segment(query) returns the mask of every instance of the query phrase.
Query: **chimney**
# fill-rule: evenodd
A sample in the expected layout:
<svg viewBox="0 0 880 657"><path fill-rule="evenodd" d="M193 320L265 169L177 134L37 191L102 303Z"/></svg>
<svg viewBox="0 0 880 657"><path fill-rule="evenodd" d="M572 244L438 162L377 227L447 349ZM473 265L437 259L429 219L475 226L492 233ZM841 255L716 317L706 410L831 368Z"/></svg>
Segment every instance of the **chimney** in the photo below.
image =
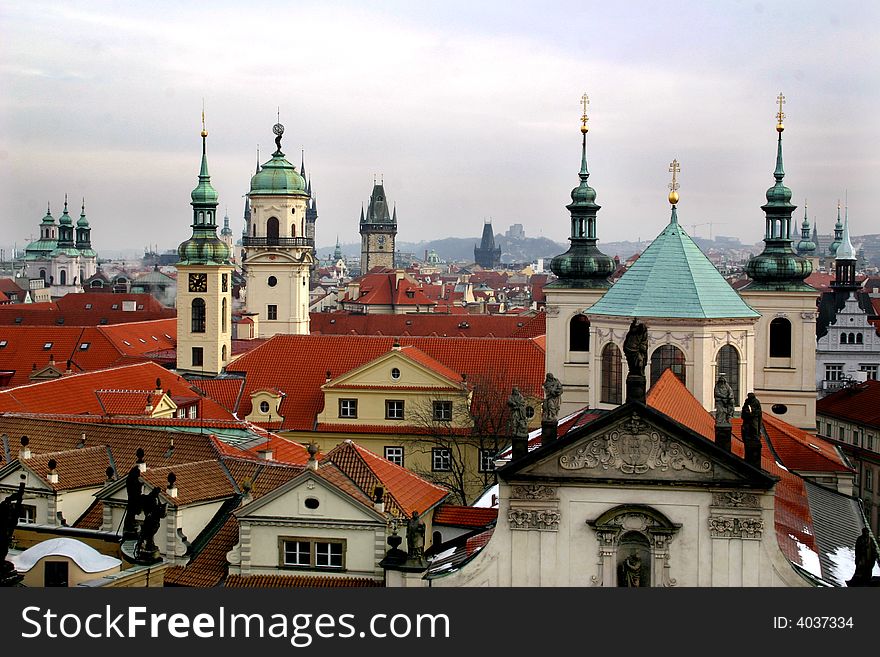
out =
<svg viewBox="0 0 880 657"><path fill-rule="evenodd" d="M385 509L385 504L384 497L385 491L383 486L375 486L374 491L373 498L375 510L380 513L384 513Z"/></svg>
<svg viewBox="0 0 880 657"><path fill-rule="evenodd" d="M29 447L29 440L28 436L22 436L20 441L21 443L21 447L19 451L19 460L26 460L31 458L31 451Z"/></svg>
<svg viewBox="0 0 880 657"><path fill-rule="evenodd" d="M66 362L66 369L65 374L72 374L72 362L69 358Z"/></svg>
<svg viewBox="0 0 880 657"><path fill-rule="evenodd" d="M109 484L115 480L115 473L113 467L108 466L105 471L106 479L106 483Z"/></svg>
<svg viewBox="0 0 880 657"><path fill-rule="evenodd" d="M176 475L172 472L170 472L167 477L167 481L166 494L169 498L176 498L178 495L178 490L176 484Z"/></svg>
<svg viewBox="0 0 880 657"><path fill-rule="evenodd" d="M85 447L87 438L86 439L86 434L83 432L81 435L80 441L79 442L76 446L77 449L81 449Z"/></svg>
<svg viewBox="0 0 880 657"><path fill-rule="evenodd" d="M60 479L56 470L57 465L57 461L54 459L50 459L48 462L48 466L49 470L47 479L49 483L54 484L58 484Z"/></svg>
<svg viewBox="0 0 880 657"><path fill-rule="evenodd" d="M146 415L151 415L154 408L153 403L153 395L151 392L147 397L145 411Z"/></svg>
<svg viewBox="0 0 880 657"><path fill-rule="evenodd" d="M147 470L147 465L145 461L145 453L142 448L138 448L136 452L137 461L136 463L138 470L142 473Z"/></svg>
<svg viewBox="0 0 880 657"><path fill-rule="evenodd" d="M328 383L331 379L331 371L329 370L327 370L325 374L325 383Z"/></svg>
<svg viewBox="0 0 880 657"><path fill-rule="evenodd" d="M274 459L274 452L271 448L267 447L263 449L257 451L259 459L270 461Z"/></svg>
<svg viewBox="0 0 880 657"><path fill-rule="evenodd" d="M47 363L51 366L54 366L55 364L54 354L52 354L50 352L49 358L49 362Z"/></svg>
<svg viewBox="0 0 880 657"><path fill-rule="evenodd" d="M318 462L316 458L316 454L318 453L318 447L316 443L310 442L307 447L309 458L307 465L308 469L315 471L318 469Z"/></svg>

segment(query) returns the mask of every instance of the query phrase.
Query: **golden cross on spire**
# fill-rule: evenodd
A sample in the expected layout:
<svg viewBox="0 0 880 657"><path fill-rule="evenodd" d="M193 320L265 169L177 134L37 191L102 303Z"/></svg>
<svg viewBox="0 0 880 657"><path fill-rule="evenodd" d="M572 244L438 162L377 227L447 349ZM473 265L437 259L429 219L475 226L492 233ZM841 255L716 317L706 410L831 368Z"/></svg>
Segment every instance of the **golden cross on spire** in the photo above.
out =
<svg viewBox="0 0 880 657"><path fill-rule="evenodd" d="M781 91L777 97L777 100L779 109L776 115L777 121L777 129L780 133L784 130L784 126L783 121L785 117L782 107L785 102L785 98Z"/></svg>
<svg viewBox="0 0 880 657"><path fill-rule="evenodd" d="M677 192L679 186L677 182L677 175L680 171L679 161L675 158L669 165L668 171L672 174L672 180L669 184L670 192L668 198L669 202L674 206L679 201L679 195Z"/></svg>
<svg viewBox="0 0 880 657"><path fill-rule="evenodd" d="M205 106L204 99L203 97L201 118L202 122L202 127L201 136L206 137L208 133L207 133L205 121Z"/></svg>
<svg viewBox="0 0 880 657"><path fill-rule="evenodd" d="M584 93L581 99L581 103L583 108L583 113L581 118L582 124L581 130L584 134L588 132L588 128L587 124L588 120L587 111L587 107L589 104L589 99L588 94Z"/></svg>

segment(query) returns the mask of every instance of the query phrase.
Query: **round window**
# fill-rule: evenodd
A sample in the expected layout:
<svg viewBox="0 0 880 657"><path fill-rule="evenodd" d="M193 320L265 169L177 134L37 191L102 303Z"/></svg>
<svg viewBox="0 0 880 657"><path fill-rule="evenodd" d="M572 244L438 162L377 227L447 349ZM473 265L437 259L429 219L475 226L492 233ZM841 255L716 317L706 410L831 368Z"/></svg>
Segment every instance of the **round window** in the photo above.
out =
<svg viewBox="0 0 880 657"><path fill-rule="evenodd" d="M260 410L263 414L265 414L269 412L270 406L268 402L266 401L262 401L259 406Z"/></svg>
<svg viewBox="0 0 880 657"><path fill-rule="evenodd" d="M400 378L401 374L399 369L397 368L392 368L391 373L391 375L392 379L397 380Z"/></svg>
<svg viewBox="0 0 880 657"><path fill-rule="evenodd" d="M786 405L782 404L775 404L771 406L771 410L774 414L779 415L785 414L788 410Z"/></svg>
<svg viewBox="0 0 880 657"><path fill-rule="evenodd" d="M304 504L307 508L313 510L319 507L320 503L318 499L313 497L305 498Z"/></svg>
<svg viewBox="0 0 880 657"><path fill-rule="evenodd" d="M267 284L268 282L269 287L275 287L277 284L277 278L274 276L269 276L268 279Z"/></svg>

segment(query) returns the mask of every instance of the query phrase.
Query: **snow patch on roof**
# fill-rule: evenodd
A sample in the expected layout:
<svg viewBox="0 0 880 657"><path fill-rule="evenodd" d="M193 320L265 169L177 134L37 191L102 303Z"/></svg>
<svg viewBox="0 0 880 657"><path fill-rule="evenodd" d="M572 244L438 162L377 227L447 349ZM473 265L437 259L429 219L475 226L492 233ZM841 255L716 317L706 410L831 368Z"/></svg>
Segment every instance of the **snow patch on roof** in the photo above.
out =
<svg viewBox="0 0 880 657"><path fill-rule="evenodd" d="M793 535L789 533L789 537L796 543L801 564L803 568L815 576L821 579L822 575L820 562L818 553L806 545L802 543Z"/></svg>
<svg viewBox="0 0 880 657"><path fill-rule="evenodd" d="M473 504L474 507L489 508L497 507L499 498L499 485L495 484L486 490Z"/></svg>
<svg viewBox="0 0 880 657"><path fill-rule="evenodd" d="M18 555L8 557L18 572L28 572L41 559L48 556L56 557L61 556L71 558L85 573L94 573L101 572L120 565L123 562L119 559L102 554L90 546L78 540L67 538L53 538L39 543L26 550Z"/></svg>
<svg viewBox="0 0 880 657"><path fill-rule="evenodd" d="M828 576L841 586L846 586L846 581L852 577L855 571L855 554L852 548L845 546L838 546L835 551L827 554L833 566Z"/></svg>

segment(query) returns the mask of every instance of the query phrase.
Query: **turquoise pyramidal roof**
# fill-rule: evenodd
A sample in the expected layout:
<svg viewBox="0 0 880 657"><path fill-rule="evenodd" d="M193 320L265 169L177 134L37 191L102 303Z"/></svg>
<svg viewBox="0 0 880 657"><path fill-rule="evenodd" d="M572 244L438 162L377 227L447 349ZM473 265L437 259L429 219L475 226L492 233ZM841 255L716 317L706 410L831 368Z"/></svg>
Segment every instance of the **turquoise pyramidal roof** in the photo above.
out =
<svg viewBox="0 0 880 657"><path fill-rule="evenodd" d="M676 209L673 205L671 221L633 264L599 301L587 310L587 314L632 317L719 319L724 318L752 318L760 315L743 301L678 223Z"/></svg>

